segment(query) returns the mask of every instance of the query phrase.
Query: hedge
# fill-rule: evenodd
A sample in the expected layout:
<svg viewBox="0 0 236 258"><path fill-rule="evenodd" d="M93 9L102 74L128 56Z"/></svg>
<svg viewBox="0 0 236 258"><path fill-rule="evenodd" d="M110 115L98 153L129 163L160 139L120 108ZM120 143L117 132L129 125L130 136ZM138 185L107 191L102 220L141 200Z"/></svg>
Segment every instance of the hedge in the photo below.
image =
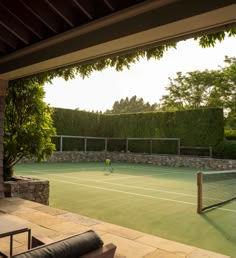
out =
<svg viewBox="0 0 236 258"><path fill-rule="evenodd" d="M181 138L181 145L192 146L214 146L223 140L224 134L224 130L223 109L217 109L211 108L213 109L204 109L192 110L180 112L176 112L176 136L178 135L179 138Z"/></svg>
<svg viewBox="0 0 236 258"><path fill-rule="evenodd" d="M164 138L181 138L181 145L190 146L215 146L223 140L224 134L223 125L224 127L223 114L222 109L215 108L170 112L158 112L136 113L113 115L98 114L94 113L73 110L54 108L54 124L57 130L57 135L92 136L125 138L128 137L141 137ZM143 148L143 152L149 152L150 148L148 142L142 144L133 142L130 147L134 152ZM176 147L166 143L162 144L154 143L156 144L154 149L158 154L161 145L166 149L170 148L170 153L176 153ZM118 146L109 145L109 149L124 149L124 142L118 144L118 142L114 143ZM99 149L102 147L100 142L97 147L92 144L95 149Z"/></svg>
<svg viewBox="0 0 236 258"><path fill-rule="evenodd" d="M215 146L213 150L213 157L217 158L230 159L236 159L236 141L230 140L224 140Z"/></svg>
<svg viewBox="0 0 236 258"><path fill-rule="evenodd" d="M202 109L185 111L169 112L161 112L139 113L131 114L109 115L101 115L100 132L103 136L116 137L146 137L169 138L181 138L181 145L192 146L214 146L218 143L223 140L224 131L223 128L224 124L223 117L223 113L222 109L216 109Z"/></svg>
<svg viewBox="0 0 236 258"><path fill-rule="evenodd" d="M58 108L54 108L53 111L53 115L54 127L55 125L57 131L57 135L63 135L84 136L98 136L97 133L97 129L99 126L99 115L95 113L66 109Z"/></svg>

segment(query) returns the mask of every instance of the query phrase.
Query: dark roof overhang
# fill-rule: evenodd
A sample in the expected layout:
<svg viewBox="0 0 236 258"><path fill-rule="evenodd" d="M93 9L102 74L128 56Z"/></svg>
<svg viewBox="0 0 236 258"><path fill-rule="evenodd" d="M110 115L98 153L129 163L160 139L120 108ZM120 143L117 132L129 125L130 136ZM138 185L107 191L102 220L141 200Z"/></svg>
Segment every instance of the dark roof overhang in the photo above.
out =
<svg viewBox="0 0 236 258"><path fill-rule="evenodd" d="M56 33L52 36L38 40L38 41L23 47L16 48L15 50L0 56L0 78L9 80L26 76L40 72L77 63L93 62L93 61L110 56L119 55L141 49L145 49L171 42L175 42L180 40L207 33L214 32L228 28L236 27L236 0L207 0L203 1L187 0L126 1L130 4L115 11L115 7L118 1L113 0L105 1L110 11L96 19L89 19L97 15L94 13L87 13L88 21L68 29L60 33ZM64 18L71 17L69 13L70 9L65 7L66 13L62 14ZM66 1L47 0L46 2L53 4L58 7L57 3ZM57 19L46 22L51 23L56 27L57 23ZM17 19L12 22L12 26L17 26ZM23 37L27 38L26 32L21 32ZM34 0L33 2L38 3L42 1ZM26 0L19 1L29 3ZM0 15L2 6L0 3ZM100 3L98 0L93 3Z"/></svg>

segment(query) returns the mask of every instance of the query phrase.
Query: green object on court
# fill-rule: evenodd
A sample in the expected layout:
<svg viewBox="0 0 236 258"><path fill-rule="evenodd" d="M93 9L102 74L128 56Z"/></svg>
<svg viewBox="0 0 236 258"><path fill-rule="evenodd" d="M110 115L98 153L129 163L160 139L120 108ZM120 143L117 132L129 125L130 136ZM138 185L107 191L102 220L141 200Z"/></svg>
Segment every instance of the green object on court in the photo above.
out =
<svg viewBox="0 0 236 258"><path fill-rule="evenodd" d="M105 162L106 165L111 165L111 160L110 159L106 159Z"/></svg>
<svg viewBox="0 0 236 258"><path fill-rule="evenodd" d="M108 167L110 172L112 173L113 172L113 168L111 164L111 160L110 159L106 159L105 162L106 167Z"/></svg>
<svg viewBox="0 0 236 258"><path fill-rule="evenodd" d="M197 185L196 176L198 169L184 168L178 168L163 166L122 163L116 163L112 161L112 166L117 173L104 173L104 162L76 163L54 163L20 164L15 167L16 174L35 177L42 179L50 180L50 206L62 209L85 216L130 228L160 237L227 255L236 258L236 203L231 203L205 213L201 215L197 214Z"/></svg>

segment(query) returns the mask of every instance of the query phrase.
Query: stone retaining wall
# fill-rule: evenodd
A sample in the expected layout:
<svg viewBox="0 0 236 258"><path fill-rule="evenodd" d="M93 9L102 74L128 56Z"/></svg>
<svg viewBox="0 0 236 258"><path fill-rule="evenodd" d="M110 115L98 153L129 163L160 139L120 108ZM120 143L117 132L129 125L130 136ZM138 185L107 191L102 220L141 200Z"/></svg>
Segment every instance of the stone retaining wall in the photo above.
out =
<svg viewBox="0 0 236 258"><path fill-rule="evenodd" d="M34 179L26 177L19 176L15 176L11 181L6 181L4 182L5 194L6 197L18 197L32 201L34 201L42 204L49 205L49 181L46 180Z"/></svg>
<svg viewBox="0 0 236 258"><path fill-rule="evenodd" d="M111 159L114 162L124 162L144 164L152 164L164 166L183 167L189 167L201 169L206 169L225 170L236 169L236 160L228 160L208 158L192 157L188 156L166 155L151 155L127 153L101 152L55 152L53 156L46 161L49 162L94 162L103 161L107 158Z"/></svg>

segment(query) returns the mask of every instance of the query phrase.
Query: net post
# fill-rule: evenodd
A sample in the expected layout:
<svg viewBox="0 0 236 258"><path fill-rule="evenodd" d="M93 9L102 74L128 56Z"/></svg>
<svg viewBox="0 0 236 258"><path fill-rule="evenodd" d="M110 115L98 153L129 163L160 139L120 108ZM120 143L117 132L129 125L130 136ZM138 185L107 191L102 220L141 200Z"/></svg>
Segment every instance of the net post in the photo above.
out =
<svg viewBox="0 0 236 258"><path fill-rule="evenodd" d="M202 172L198 172L197 175L197 213L200 214L202 213L202 183L203 181L202 179L203 175L202 177Z"/></svg>
<svg viewBox="0 0 236 258"><path fill-rule="evenodd" d="M63 150L63 136L60 136L60 152L64 151Z"/></svg>

